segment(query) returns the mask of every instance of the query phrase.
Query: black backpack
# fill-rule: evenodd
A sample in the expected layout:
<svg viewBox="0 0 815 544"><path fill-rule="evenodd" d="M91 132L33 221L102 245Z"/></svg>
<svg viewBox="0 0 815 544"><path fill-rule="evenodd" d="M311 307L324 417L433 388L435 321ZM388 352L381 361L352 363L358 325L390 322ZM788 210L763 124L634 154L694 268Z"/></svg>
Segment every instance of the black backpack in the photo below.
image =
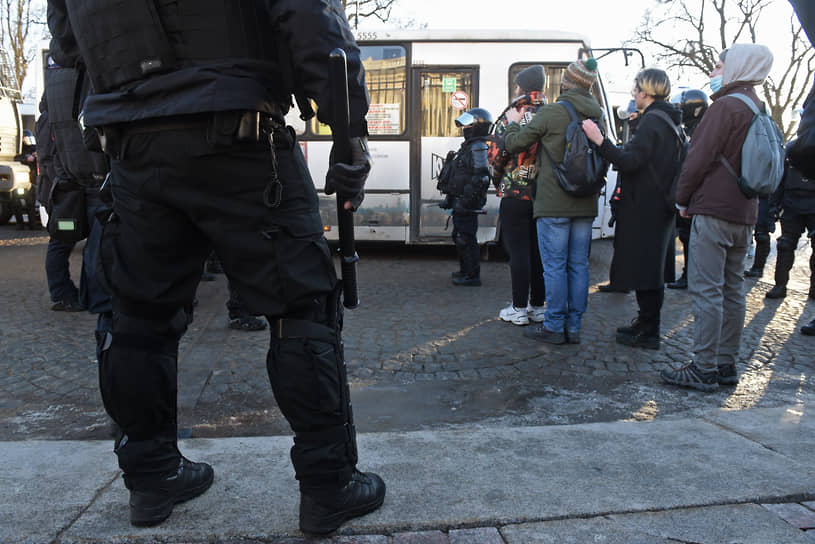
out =
<svg viewBox="0 0 815 544"><path fill-rule="evenodd" d="M580 197L599 194L606 184L606 175L610 163L600 155L596 145L589 141L582 128L582 122L572 104L565 100L561 100L557 102L565 107L571 119L566 131L566 148L562 162L555 164L545 144L541 146L548 158L560 187L568 194L575 197ZM598 126L602 128L602 121L594 120Z"/></svg>
<svg viewBox="0 0 815 544"><path fill-rule="evenodd" d="M657 109L653 109L646 114L649 115L654 115L666 123L671 129L679 144L678 155L678 164L675 174L672 179L666 181L659 176L651 161L648 163L651 173L654 178L657 185L660 188L664 198L664 202L667 212L672 213L676 211L675 203L678 183L684 161L687 155L689 145L689 141L684 132L681 128L677 126L668 114Z"/></svg>

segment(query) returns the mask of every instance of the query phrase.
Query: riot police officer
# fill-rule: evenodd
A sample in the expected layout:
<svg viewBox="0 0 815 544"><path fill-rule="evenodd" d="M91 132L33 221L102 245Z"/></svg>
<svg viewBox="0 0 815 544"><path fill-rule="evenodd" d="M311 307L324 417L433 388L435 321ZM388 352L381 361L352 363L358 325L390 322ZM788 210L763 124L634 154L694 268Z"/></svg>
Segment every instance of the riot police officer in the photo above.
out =
<svg viewBox="0 0 815 544"><path fill-rule="evenodd" d="M277 404L295 432L291 456L300 489L300 529L311 534L329 534L349 519L377 509L384 500L385 484L376 474L358 472L356 441L342 350L340 288L322 228L316 193L293 130L283 122L294 94L304 118L312 115L310 99L319 107L318 119L331 125L335 108L327 78L330 51L340 46L348 55L351 159L348 164L331 160L325 190L339 192L347 210L358 208L371 164L366 142L368 101L360 55L339 1L303 2L299 0L191 0L115 3L104 0L49 0L48 19L53 37L65 47L78 47L96 92L84 102L83 121L102 130L106 152L112 156L111 181L114 215L104 227L101 262L114 292L114 319L100 362L100 387L105 408L123 430L114 447L130 496L130 520L133 525L155 525L169 517L175 504L206 492L214 478L212 466L184 458L176 443L177 344L187 325L185 307L190 306L207 255L213 247L222 260L223 269L253 313L267 316L272 334L266 365Z"/></svg>
<svg viewBox="0 0 815 544"><path fill-rule="evenodd" d="M688 89L673 97L671 101L678 106L682 114L682 124L686 135L690 138L708 108L709 102L707 95L703 91L696 89ZM677 234L683 247L684 263L683 271L678 281L666 284L669 289L686 289L688 285L687 276L689 252L689 243L691 228L691 219L681 217L677 212L676 219Z"/></svg>
<svg viewBox="0 0 815 544"><path fill-rule="evenodd" d="M462 286L480 286L480 252L477 241L478 214L486 202L486 195L489 184L488 145L487 141L492 122L491 114L483 108L474 108L464 113L455 120L455 125L461 128L465 140L452 158L452 168L441 182L439 188L446 196L439 206L445 209L452 209L453 229L452 236L460 263L460 271L452 275L452 284Z"/></svg>
<svg viewBox="0 0 815 544"><path fill-rule="evenodd" d="M809 299L815 299L815 180L810 179L791 164L788 157L786 161L784 175L778 188L769 199L769 213L772 223L780 216L782 234L777 241L777 252L775 274L775 285L765 294L766 298L784 298L787 293L786 287L795 257L795 252L801 235L807 230L812 250L809 261L810 269L810 285L808 295Z"/></svg>

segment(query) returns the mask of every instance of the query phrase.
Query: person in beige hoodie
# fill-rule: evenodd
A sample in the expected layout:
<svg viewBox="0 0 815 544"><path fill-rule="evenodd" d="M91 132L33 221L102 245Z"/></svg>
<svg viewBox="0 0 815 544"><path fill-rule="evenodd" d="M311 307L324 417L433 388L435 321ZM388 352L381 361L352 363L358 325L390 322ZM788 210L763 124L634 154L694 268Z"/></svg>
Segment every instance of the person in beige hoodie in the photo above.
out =
<svg viewBox="0 0 815 544"><path fill-rule="evenodd" d="M739 379L735 364L738 358L746 307L742 276L748 243L757 217L757 199L745 197L732 174L728 172L720 157L725 157L731 165L740 165L743 144L754 115L751 109L733 94L747 95L761 110L763 106L753 88L762 83L769 74L774 59L767 46L756 44L736 44L722 52L711 75L712 103L695 132L679 179L676 200L681 215L692 218L689 276L689 290L693 300L694 325L693 360L680 368L661 371L662 379L671 384L706 391L716 391L720 385L736 385Z"/></svg>

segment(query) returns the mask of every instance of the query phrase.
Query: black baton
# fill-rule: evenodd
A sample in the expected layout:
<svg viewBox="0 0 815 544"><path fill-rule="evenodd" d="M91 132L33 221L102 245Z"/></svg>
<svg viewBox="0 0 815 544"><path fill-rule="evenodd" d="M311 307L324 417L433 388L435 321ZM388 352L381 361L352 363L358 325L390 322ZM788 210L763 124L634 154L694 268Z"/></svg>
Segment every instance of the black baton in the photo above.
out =
<svg viewBox="0 0 815 544"><path fill-rule="evenodd" d="M329 65L329 76L332 100L334 106L332 127L334 161L350 164L352 160L349 135L350 114L349 109L346 54L342 49L336 48L330 52ZM342 282L343 286L343 305L349 309L354 309L359 305L356 273L356 263L359 259L355 249L353 212L344 208L344 195L337 191L337 213Z"/></svg>

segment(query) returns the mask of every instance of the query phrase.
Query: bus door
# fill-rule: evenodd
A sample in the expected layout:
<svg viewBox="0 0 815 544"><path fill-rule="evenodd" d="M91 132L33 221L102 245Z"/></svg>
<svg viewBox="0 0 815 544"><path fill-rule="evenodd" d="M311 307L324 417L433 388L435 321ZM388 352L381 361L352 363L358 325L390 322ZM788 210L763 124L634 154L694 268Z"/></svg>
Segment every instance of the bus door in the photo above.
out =
<svg viewBox="0 0 815 544"><path fill-rule="evenodd" d="M411 155L411 239L415 241L422 239L449 238L451 234L452 224L448 225L449 210L443 210L437 206L443 197L436 188L438 175L448 151L457 150L463 140L460 129L455 124L455 119L465 111L478 105L477 85L478 67L419 67L412 71L412 88L415 94L413 104L420 105L412 111L414 135L411 139L416 143Z"/></svg>

